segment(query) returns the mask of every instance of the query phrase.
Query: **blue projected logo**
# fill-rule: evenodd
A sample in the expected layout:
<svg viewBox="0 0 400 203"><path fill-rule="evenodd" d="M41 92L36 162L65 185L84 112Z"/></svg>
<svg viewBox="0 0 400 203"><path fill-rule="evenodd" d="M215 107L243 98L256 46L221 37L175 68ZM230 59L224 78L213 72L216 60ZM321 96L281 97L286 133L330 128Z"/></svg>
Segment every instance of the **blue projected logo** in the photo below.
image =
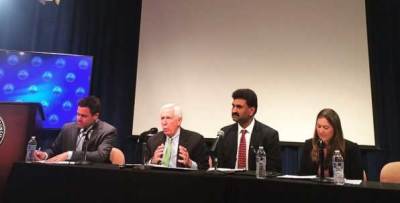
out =
<svg viewBox="0 0 400 203"><path fill-rule="evenodd" d="M62 58L60 58L56 60L55 64L57 68L64 68L66 64L66 61Z"/></svg>
<svg viewBox="0 0 400 203"><path fill-rule="evenodd" d="M79 68L83 70L85 70L89 67L89 63L85 60L81 60L79 63Z"/></svg>
<svg viewBox="0 0 400 203"><path fill-rule="evenodd" d="M65 123L75 121L78 101L89 94L90 90L90 82L93 60L91 56L46 53L30 52L24 52L4 50L0 50L0 101L17 102L37 102L42 105L46 119L43 123L43 128L61 128Z"/></svg>
<svg viewBox="0 0 400 203"><path fill-rule="evenodd" d="M24 80L28 78L29 76L29 74L27 70L20 70L17 75L17 76L20 80Z"/></svg>
<svg viewBox="0 0 400 203"><path fill-rule="evenodd" d="M86 92L84 88L80 87L78 88L77 88L75 92L76 96L81 97L83 94L84 96Z"/></svg>
<svg viewBox="0 0 400 203"><path fill-rule="evenodd" d="M42 59L43 58L36 56L32 58L31 63L33 67L38 67L42 65Z"/></svg>
<svg viewBox="0 0 400 203"><path fill-rule="evenodd" d="M68 73L65 78L66 81L70 83L71 83L75 81L76 77L74 73Z"/></svg>
<svg viewBox="0 0 400 203"><path fill-rule="evenodd" d="M57 86L55 87L54 87L52 91L53 93L53 95L61 95L62 91L62 88L58 86Z"/></svg>
<svg viewBox="0 0 400 203"><path fill-rule="evenodd" d="M63 106L64 111L71 111L72 109L72 103L69 101L65 101L62 106Z"/></svg>
<svg viewBox="0 0 400 203"><path fill-rule="evenodd" d="M14 85L10 83L8 83L4 85L3 88L3 93L5 94L9 94L13 93L14 89Z"/></svg>
<svg viewBox="0 0 400 203"><path fill-rule="evenodd" d="M51 80L53 78L53 74L49 71L47 71L43 73L42 78L43 80L47 82Z"/></svg>
<svg viewBox="0 0 400 203"><path fill-rule="evenodd" d="M29 85L28 92L32 94L39 92L38 91L38 87L35 85L31 85L30 87Z"/></svg>
<svg viewBox="0 0 400 203"><path fill-rule="evenodd" d="M58 123L59 121L59 119L57 115L55 114L51 114L53 115L50 115L48 120L49 120L50 123L54 125Z"/></svg>
<svg viewBox="0 0 400 203"><path fill-rule="evenodd" d="M12 66L16 65L19 61L18 57L15 55L10 55L7 60L8 64Z"/></svg>

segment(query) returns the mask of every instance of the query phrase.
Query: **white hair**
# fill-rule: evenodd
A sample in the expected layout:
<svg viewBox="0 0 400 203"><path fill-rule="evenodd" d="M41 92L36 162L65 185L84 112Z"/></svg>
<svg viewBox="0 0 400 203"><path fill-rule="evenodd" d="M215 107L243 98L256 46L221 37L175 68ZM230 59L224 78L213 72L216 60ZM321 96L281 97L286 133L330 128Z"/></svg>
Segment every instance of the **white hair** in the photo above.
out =
<svg viewBox="0 0 400 203"><path fill-rule="evenodd" d="M178 118L182 118L182 111L180 106L174 103L171 103L163 105L160 109L160 112L162 112L167 109L172 109L174 112L174 116L177 116Z"/></svg>

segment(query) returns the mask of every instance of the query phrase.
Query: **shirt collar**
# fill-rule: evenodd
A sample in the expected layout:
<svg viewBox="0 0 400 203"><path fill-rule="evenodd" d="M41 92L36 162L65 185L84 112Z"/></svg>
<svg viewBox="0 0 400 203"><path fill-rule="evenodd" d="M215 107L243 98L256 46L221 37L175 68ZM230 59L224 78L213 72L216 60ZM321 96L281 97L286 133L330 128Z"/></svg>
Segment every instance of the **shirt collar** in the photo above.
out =
<svg viewBox="0 0 400 203"><path fill-rule="evenodd" d="M239 134L242 130L246 130L250 135L252 132L255 124L255 120L253 117L252 120L249 125L250 126L245 127L247 128L242 128L240 124L238 122L237 126L238 124L238 130Z"/></svg>
<svg viewBox="0 0 400 203"><path fill-rule="evenodd" d="M180 134L181 128L179 127L174 135L171 137L166 136L167 139L170 138L173 140L179 136Z"/></svg>

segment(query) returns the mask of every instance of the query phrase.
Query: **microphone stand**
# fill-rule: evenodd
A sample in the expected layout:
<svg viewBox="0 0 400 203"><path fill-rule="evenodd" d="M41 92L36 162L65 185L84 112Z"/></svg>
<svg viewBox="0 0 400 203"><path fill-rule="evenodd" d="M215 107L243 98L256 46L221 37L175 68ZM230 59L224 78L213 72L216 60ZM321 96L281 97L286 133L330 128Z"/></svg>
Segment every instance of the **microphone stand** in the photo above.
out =
<svg viewBox="0 0 400 203"><path fill-rule="evenodd" d="M86 133L84 134L85 138L83 146L84 149L83 154L83 159L81 162L80 160L78 164L83 165L88 165L92 163L88 161L87 158L87 151L89 139L89 134L90 136L93 131L94 130L90 130L89 133Z"/></svg>
<svg viewBox="0 0 400 203"><path fill-rule="evenodd" d="M142 141L142 147L141 145L142 149L142 158L141 156L142 160L142 165L144 168L147 164L147 144L145 140L143 143Z"/></svg>
<svg viewBox="0 0 400 203"><path fill-rule="evenodd" d="M219 140L223 138L224 133L223 131L219 131L217 134L217 137L212 146L210 150L211 154L212 160L214 167L214 171L217 171L218 165L218 158L216 150L216 148L218 144Z"/></svg>
<svg viewBox="0 0 400 203"><path fill-rule="evenodd" d="M218 136L215 141L212 147L211 148L210 153L211 151L212 162L214 166L214 171L217 171L218 165L218 158L216 150L216 146L220 138L219 136Z"/></svg>
<svg viewBox="0 0 400 203"><path fill-rule="evenodd" d="M318 142L319 154L319 170L320 174L318 178L317 179L318 182L332 182L329 179L325 178L324 167L324 150L325 146L324 142L320 139Z"/></svg>
<svg viewBox="0 0 400 203"><path fill-rule="evenodd" d="M146 161L147 157L147 139L151 136L155 135L158 131L158 129L154 127L150 129L150 130L142 132L137 139L136 147L135 152L136 150L136 163L140 163L141 164L143 168L147 165ZM140 153L139 151L140 149Z"/></svg>

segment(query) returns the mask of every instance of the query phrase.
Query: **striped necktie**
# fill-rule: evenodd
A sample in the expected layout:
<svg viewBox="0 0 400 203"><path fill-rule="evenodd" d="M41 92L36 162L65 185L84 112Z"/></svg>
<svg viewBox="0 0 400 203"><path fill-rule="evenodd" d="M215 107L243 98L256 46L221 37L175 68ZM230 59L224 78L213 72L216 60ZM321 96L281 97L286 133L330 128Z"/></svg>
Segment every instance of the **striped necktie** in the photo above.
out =
<svg viewBox="0 0 400 203"><path fill-rule="evenodd" d="M84 131L83 127L81 130L80 128L80 132L77 138L76 151L82 151L83 143L84 143L84 139L85 139L83 135Z"/></svg>

